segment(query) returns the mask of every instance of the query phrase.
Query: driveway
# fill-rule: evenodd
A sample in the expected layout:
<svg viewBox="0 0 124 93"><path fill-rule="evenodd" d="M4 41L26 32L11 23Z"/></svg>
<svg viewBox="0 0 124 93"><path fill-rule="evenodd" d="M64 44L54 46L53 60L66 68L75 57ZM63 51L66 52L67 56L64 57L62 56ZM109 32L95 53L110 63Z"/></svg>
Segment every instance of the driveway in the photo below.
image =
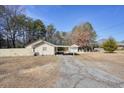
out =
<svg viewBox="0 0 124 93"><path fill-rule="evenodd" d="M119 77L115 76L114 75L104 71L102 69L95 67L90 66L90 65L84 63L88 63L87 62L83 62L79 61L76 57L72 56L57 56L60 58L59 71L59 76L57 81L54 87L63 88L91 88L95 87L104 88L110 87L109 88L113 87L111 88L118 87L116 88L123 87L124 87L124 80L120 79Z"/></svg>

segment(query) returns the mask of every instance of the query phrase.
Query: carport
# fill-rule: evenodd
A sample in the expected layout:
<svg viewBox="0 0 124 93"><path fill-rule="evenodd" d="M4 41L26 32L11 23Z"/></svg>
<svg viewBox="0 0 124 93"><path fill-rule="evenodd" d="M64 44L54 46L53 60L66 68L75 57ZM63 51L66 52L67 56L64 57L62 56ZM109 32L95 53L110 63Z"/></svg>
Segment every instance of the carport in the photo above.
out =
<svg viewBox="0 0 124 93"><path fill-rule="evenodd" d="M69 46L65 45L58 45L55 47L55 51L56 53L60 53L64 54L73 53L73 54L78 52L78 48L80 48L78 46L74 44L74 45Z"/></svg>

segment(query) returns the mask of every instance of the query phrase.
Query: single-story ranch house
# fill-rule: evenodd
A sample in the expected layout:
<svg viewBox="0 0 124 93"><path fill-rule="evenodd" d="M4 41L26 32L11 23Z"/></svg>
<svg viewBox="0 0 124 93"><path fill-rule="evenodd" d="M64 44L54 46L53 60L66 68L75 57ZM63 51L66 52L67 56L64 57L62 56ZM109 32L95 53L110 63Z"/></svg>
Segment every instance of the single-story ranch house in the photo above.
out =
<svg viewBox="0 0 124 93"><path fill-rule="evenodd" d="M26 45L26 49L32 49L33 52L39 55L54 55L58 52L58 48L62 47L60 48L65 48L68 49L64 52L71 53L78 53L79 51L78 50L78 46L74 44L70 46L59 45L55 45L51 43L41 40L39 40L35 42L27 46Z"/></svg>

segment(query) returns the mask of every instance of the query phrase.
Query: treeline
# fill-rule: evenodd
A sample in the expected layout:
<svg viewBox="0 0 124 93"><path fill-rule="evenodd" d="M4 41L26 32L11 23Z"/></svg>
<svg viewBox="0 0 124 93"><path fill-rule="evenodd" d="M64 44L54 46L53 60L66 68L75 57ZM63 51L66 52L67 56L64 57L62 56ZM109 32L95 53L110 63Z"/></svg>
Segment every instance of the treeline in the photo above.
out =
<svg viewBox="0 0 124 93"><path fill-rule="evenodd" d="M50 24L46 26L41 19L38 19L34 20L34 19L29 17L24 13L25 11L26 10L22 7L24 6L0 6L0 48L9 48L24 47L29 44L37 40L42 39L55 44L59 45L63 45L76 44L82 47L90 46L90 44L94 42L96 37L96 34L91 24L87 22L83 24L78 25L80 26L75 26L73 30L69 32L59 31L53 26L55 25Z"/></svg>
<svg viewBox="0 0 124 93"><path fill-rule="evenodd" d="M57 31L55 27L51 24L47 26L46 27L42 20L38 19L35 20L29 17L24 14L25 9L21 6L0 6L0 47L3 48L10 48L21 47L25 47L26 45L39 39L42 39L51 42L55 44L65 44L67 43L66 36L66 32L58 31Z"/></svg>

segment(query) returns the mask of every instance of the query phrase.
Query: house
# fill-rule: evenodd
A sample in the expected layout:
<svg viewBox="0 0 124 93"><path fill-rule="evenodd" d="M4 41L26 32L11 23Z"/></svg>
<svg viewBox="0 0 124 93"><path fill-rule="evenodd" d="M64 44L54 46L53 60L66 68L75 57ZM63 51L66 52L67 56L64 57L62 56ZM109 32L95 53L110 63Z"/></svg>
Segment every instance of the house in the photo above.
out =
<svg viewBox="0 0 124 93"><path fill-rule="evenodd" d="M78 46L76 44L70 45L72 46L59 45L55 45L46 41L40 40L39 40L25 47L28 49L32 49L32 50L34 53L35 55L35 53L39 55L54 55L58 52L58 48L61 48L59 47L63 48L67 48L66 52L71 53L77 53L78 51Z"/></svg>
<svg viewBox="0 0 124 93"><path fill-rule="evenodd" d="M39 40L25 47L27 48L31 48L33 52L38 54L39 55L55 55L55 51L56 45L50 43L42 40Z"/></svg>

